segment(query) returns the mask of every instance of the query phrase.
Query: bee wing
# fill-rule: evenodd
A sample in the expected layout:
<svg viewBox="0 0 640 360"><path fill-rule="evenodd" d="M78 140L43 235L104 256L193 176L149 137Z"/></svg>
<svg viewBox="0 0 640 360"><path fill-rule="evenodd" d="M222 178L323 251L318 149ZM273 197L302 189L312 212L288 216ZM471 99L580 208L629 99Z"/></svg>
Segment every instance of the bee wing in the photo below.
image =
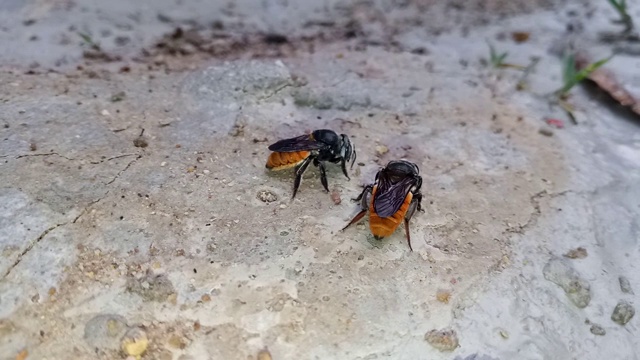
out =
<svg viewBox="0 0 640 360"><path fill-rule="evenodd" d="M406 178L394 184L385 179L381 179L378 188L374 197L374 208L378 216L385 218L391 216L397 212L404 202L406 197L414 183L414 179L410 178Z"/></svg>
<svg viewBox="0 0 640 360"><path fill-rule="evenodd" d="M269 146L268 148L270 151L285 152L292 152L310 150L317 150L322 148L326 146L326 144L311 139L309 135L302 135L297 137L286 139L281 140Z"/></svg>

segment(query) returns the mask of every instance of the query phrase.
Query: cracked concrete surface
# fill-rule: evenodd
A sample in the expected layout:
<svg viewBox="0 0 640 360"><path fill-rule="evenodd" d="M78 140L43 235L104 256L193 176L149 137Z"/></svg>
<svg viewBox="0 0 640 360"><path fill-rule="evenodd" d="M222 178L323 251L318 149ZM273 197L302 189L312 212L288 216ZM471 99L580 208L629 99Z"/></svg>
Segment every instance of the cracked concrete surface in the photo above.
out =
<svg viewBox="0 0 640 360"><path fill-rule="evenodd" d="M234 5L163 1L145 8L134 2L10 1L0 4L0 18L7 20L0 35L2 49L22 47L1 53L0 99L0 358L14 359L26 349L29 359L123 359L119 341L125 326L143 328L151 342L143 359L249 359L267 346L274 359L602 359L638 359L638 316L623 327L609 320L617 301L635 299L619 290L618 276L626 276L632 287L640 288L637 268L640 206L640 140L637 120L607 104L590 88L573 89L579 124L541 134L545 117L564 117L540 95L560 86L560 61L548 49L566 36L565 26L591 14L590 27L576 36L597 54L608 48L595 40L597 32L610 27L611 10L599 2L561 2L304 1L300 3L243 1ZM411 221L413 252L409 251L401 231L380 242L367 233L366 222L339 233L358 208L350 201L388 160L405 158L418 164L424 181L424 211ZM321 187L315 168L308 171L295 201L290 201L292 173L268 173L264 168L270 142L323 127L349 134L359 154L348 182L336 166L328 166L329 186L342 200L337 204ZM138 55L177 25L208 31L211 24L231 37L270 33L287 34L287 44L247 45L225 57L199 53ZM587 258L567 260L591 286L591 303L582 310L571 304L560 287L544 279L542 270L549 260L579 246L588 249ZM487 57L486 38L510 54L509 62L525 64L532 55L542 57L527 91L514 91L520 72L487 68L480 59ZM92 35L105 51L120 55L121 60L102 62L82 58L83 44L66 39L80 31ZM452 352L440 352L423 339L427 331L454 328L461 344ZM610 64L634 85L636 58L621 55ZM510 31L529 31L532 37L524 44L511 41ZM257 196L267 190L277 199L267 204ZM606 330L604 337L590 333L591 322ZM112 339L108 319L118 325ZM48 53L33 52L44 45Z"/></svg>

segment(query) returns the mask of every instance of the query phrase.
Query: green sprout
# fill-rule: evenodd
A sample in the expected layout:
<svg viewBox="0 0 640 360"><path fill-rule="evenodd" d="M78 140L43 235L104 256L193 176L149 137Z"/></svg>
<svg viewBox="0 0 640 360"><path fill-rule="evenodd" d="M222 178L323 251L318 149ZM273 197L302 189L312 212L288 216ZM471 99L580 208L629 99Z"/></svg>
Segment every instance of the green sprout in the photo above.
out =
<svg viewBox="0 0 640 360"><path fill-rule="evenodd" d="M508 55L507 51L499 54L491 44L487 42L489 47L490 53L490 62L493 67L498 68L512 68L520 70L527 69L524 66L507 63L505 61Z"/></svg>
<svg viewBox="0 0 640 360"><path fill-rule="evenodd" d="M504 67L504 61L506 58L508 54L507 52L501 53L503 54L498 54L493 46L489 43L488 44L490 52L490 63L496 68Z"/></svg>
<svg viewBox="0 0 640 360"><path fill-rule="evenodd" d="M528 87L527 83L527 79L528 77L533 71L540 60L540 58L538 57L532 57L531 62L528 66L524 68L523 73L523 74L520 79L516 85L516 89L519 91L523 91L524 90Z"/></svg>
<svg viewBox="0 0 640 360"><path fill-rule="evenodd" d="M564 86L553 93L559 98L566 98L570 90L576 85L587 78L592 73L611 59L613 55L606 58L587 65L579 71L576 68L575 54L569 53L565 55L563 62L563 76Z"/></svg>
<svg viewBox="0 0 640 360"><path fill-rule="evenodd" d="M615 21L615 23L622 24L625 26L624 32L627 33L631 32L633 29L633 21L631 17L627 11L627 5L626 0L608 0L612 7L619 13L620 19Z"/></svg>
<svg viewBox="0 0 640 360"><path fill-rule="evenodd" d="M90 46L93 50L97 51L101 51L101 49L98 43L94 42L90 35L83 33L78 33L78 34L83 40L86 44Z"/></svg>
<svg viewBox="0 0 640 360"><path fill-rule="evenodd" d="M590 76L595 71L610 60L614 55L587 65L578 71L576 68L576 63L575 54L572 52L567 52L564 57L563 62L563 79L564 85L553 93L555 96L555 103L561 107L568 115L573 124L578 124L574 113L575 109L567 100L570 90L576 85Z"/></svg>

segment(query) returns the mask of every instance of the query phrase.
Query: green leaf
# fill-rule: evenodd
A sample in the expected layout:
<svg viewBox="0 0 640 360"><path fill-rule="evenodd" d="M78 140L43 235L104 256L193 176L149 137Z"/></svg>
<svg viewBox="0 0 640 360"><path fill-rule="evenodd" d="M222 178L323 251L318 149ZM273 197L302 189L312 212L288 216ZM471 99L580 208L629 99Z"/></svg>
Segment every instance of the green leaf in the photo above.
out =
<svg viewBox="0 0 640 360"><path fill-rule="evenodd" d="M564 58L563 77L563 81L565 84L571 81L575 78L576 73L575 64L575 55L572 53L567 53Z"/></svg>
<svg viewBox="0 0 640 360"><path fill-rule="evenodd" d="M565 58L563 78L565 85L554 93L558 96L564 96L577 84L587 78L590 74L609 61L613 56L613 55L590 64L576 73L575 66L575 56L572 54L568 54Z"/></svg>

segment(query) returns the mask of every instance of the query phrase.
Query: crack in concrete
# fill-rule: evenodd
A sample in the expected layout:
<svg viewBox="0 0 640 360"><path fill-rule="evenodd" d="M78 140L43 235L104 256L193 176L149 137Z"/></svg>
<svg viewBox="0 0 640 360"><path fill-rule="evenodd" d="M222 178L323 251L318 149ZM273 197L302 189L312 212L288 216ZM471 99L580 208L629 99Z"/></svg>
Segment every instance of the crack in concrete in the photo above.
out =
<svg viewBox="0 0 640 360"><path fill-rule="evenodd" d="M71 223L74 224L87 212L90 207L98 203L102 200L109 194L109 190L107 190L101 197L97 199L90 202L80 213L80 214L75 217Z"/></svg>
<svg viewBox="0 0 640 360"><path fill-rule="evenodd" d="M47 153L25 154L15 156L15 159L30 157L56 156L63 158L70 161L81 161L85 159L70 158L70 157L63 155L57 152L51 152ZM139 154L133 153L129 153L123 154L113 156L96 161L87 161L91 164L95 165L110 161L121 158L138 155ZM10 157L13 155L0 155L0 158Z"/></svg>
<svg viewBox="0 0 640 360"><path fill-rule="evenodd" d="M130 153L128 154L123 154L114 156L97 161L91 161L90 163L95 165L98 164L99 164L113 160L126 157L133 156L137 155L141 157L142 156L134 153Z"/></svg>
<svg viewBox="0 0 640 360"><path fill-rule="evenodd" d="M18 159L27 157L31 157L50 156L55 155L71 161L76 160L63 155L62 155L56 152L48 152L50 153L45 153L27 154L19 155L14 158Z"/></svg>
<svg viewBox="0 0 640 360"><path fill-rule="evenodd" d="M4 281L10 274L14 268L18 266L24 257L42 240L51 232L56 229L65 226L69 224L75 224L88 210L92 206L98 203L106 197L110 193L107 190L102 196L86 205L82 211L72 220L57 224L52 226L48 228L43 232L35 239L31 241L28 246L24 249L14 262L7 270L0 280L0 281Z"/></svg>
<svg viewBox="0 0 640 360"><path fill-rule="evenodd" d="M280 92L285 89L289 87L297 87L296 84L293 84L289 82L286 83L280 87L276 88L272 93L262 97L258 98L259 101L263 101L268 100L274 96L275 96Z"/></svg>
<svg viewBox="0 0 640 360"><path fill-rule="evenodd" d="M103 195L87 204L78 215L71 220L54 225L48 228L36 238L28 243L29 244L21 253L7 270L0 280L1 281L5 280L10 274L14 268L18 266L24 257L42 240L52 231L60 227L70 224L75 224L80 218L86 214L90 207L98 203L102 200L110 193L108 189ZM122 173L124 173L134 163L142 157L142 155L138 155L137 157L128 163L124 169L120 170L112 180L104 185L109 185L116 181ZM124 154L101 160L99 163L128 156L134 155L136 154ZM25 155L28 156L33 156L56 155L63 157L69 160L73 160L55 153L50 153L44 154Z"/></svg>
<svg viewBox="0 0 640 360"><path fill-rule="evenodd" d="M141 156L143 155L137 155L136 158L129 162L124 169L120 170L113 179L106 183L105 185L109 185L113 183L127 170L138 160L143 157Z"/></svg>
<svg viewBox="0 0 640 360"><path fill-rule="evenodd" d="M530 203L533 208L533 210L526 223L515 226L509 226L506 230L506 232L517 233L523 234L525 230L537 224L538 220L542 214L540 203L541 199L546 197L551 199L571 193L579 194L582 192L577 192L573 190L566 190L556 193L549 193L546 189L533 194L530 198Z"/></svg>
<svg viewBox="0 0 640 360"><path fill-rule="evenodd" d="M4 280L11 272L21 261L26 254L49 233L59 227L67 224L69 222L64 222L66 223L57 224L48 228L35 239L31 241L27 247L22 252L17 258L12 265L7 270L1 279Z"/></svg>

